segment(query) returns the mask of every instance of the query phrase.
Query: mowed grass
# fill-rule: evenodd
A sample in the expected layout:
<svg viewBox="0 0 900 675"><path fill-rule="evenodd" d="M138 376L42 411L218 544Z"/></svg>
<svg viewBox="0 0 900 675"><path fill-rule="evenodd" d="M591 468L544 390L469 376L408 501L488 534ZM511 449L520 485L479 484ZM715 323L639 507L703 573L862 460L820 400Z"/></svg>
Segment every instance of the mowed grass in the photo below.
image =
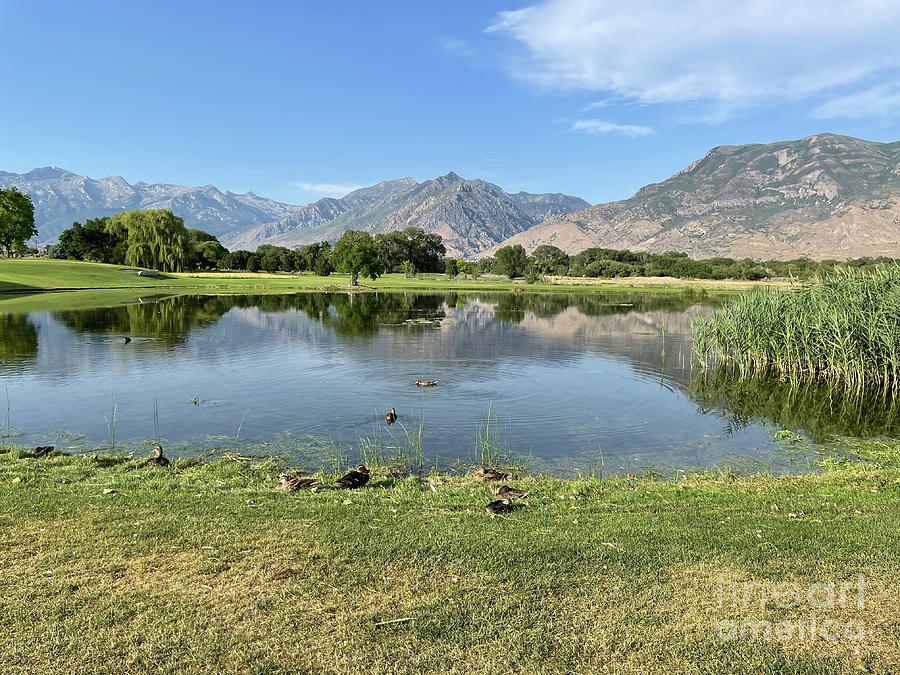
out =
<svg viewBox="0 0 900 675"><path fill-rule="evenodd" d="M345 290L349 288L349 276L338 274L322 277L310 274L229 272L185 273L164 274L157 278L139 276L121 271L125 266L47 259L0 259L0 293L32 293L42 291L129 289L158 291L169 290L205 290L219 293L312 291L319 290ZM673 279L668 280L632 278L608 280L578 280L567 278L548 278L545 283L527 284L521 280L510 281L504 277L450 278L442 274L421 274L412 279L400 274L388 274L376 280L361 279L359 290L519 290L533 292L565 291L586 293L646 287L659 292L681 292L687 287L697 286L727 292L754 287L755 282L685 282Z"/></svg>
<svg viewBox="0 0 900 675"><path fill-rule="evenodd" d="M322 475L323 491L286 494L275 491L276 462L233 457L202 464L180 459L167 469L152 469L126 457L57 457L32 461L10 447L0 453L0 616L0 664L4 673L281 673L314 672L416 673L421 672L775 673L896 672L900 667L897 573L900 568L900 471L851 465L820 474L795 477L700 475L673 480L643 478L569 481L533 477L511 482L533 492L512 515L490 519L483 510L491 488L468 477L395 478L376 474L366 488L351 493L326 487L334 477ZM720 622L765 621L794 627L826 619L864 624L863 641L834 628L836 639L766 636L765 632L732 639ZM861 573L866 581L863 608L854 594L845 604L823 608L805 601L812 584L856 583ZM771 600L785 585L802 591L790 602Z"/></svg>

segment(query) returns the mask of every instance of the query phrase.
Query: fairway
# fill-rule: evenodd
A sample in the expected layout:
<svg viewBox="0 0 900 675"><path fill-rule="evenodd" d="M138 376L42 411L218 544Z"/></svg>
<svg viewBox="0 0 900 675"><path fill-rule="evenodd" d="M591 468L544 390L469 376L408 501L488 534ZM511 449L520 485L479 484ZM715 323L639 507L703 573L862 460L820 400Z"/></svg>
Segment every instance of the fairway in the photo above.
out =
<svg viewBox="0 0 900 675"><path fill-rule="evenodd" d="M145 277L122 271L125 266L75 261L36 259L0 259L0 293L32 293L45 291L119 289L204 289L214 293L252 291L354 290L348 275L334 274L325 277L308 274L232 272L161 273L158 277ZM442 274L421 274L413 278L398 274L387 274L375 280L366 279L356 290L517 290L533 292L561 291L592 293L614 290L641 288L658 292L680 291L695 288L710 291L732 292L772 285L781 285L781 282L691 280L645 277L614 279L584 279L547 277L542 283L528 284L521 280L512 281L504 277L450 278Z"/></svg>

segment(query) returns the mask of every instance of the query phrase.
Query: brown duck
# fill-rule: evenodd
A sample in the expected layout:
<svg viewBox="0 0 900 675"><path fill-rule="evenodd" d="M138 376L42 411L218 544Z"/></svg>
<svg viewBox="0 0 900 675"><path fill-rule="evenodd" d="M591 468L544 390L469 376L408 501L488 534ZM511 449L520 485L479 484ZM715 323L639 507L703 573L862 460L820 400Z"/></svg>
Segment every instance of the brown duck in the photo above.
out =
<svg viewBox="0 0 900 675"><path fill-rule="evenodd" d="M370 475L369 469L363 465L360 465L355 468L336 481L339 488L346 489L353 489L362 487L369 481Z"/></svg>
<svg viewBox="0 0 900 675"><path fill-rule="evenodd" d="M485 509L488 514L493 517L499 515L509 514L514 508L510 499L501 499L499 500L493 501L486 505Z"/></svg>
<svg viewBox="0 0 900 675"><path fill-rule="evenodd" d="M499 471L499 470L487 468L483 466L475 470L474 476L484 481L500 481L512 478L511 474Z"/></svg>
<svg viewBox="0 0 900 675"><path fill-rule="evenodd" d="M514 500L515 499L522 499L529 496L530 492L512 488L506 485L503 485L494 493L504 499Z"/></svg>
<svg viewBox="0 0 900 675"><path fill-rule="evenodd" d="M160 445L156 445L153 450L153 456L147 460L146 464L149 466L162 467L167 467L171 461L168 458L164 456L162 447Z"/></svg>
<svg viewBox="0 0 900 675"><path fill-rule="evenodd" d="M415 382L416 386L423 387L433 387L438 385L438 381L434 379L422 379Z"/></svg>
<svg viewBox="0 0 900 675"><path fill-rule="evenodd" d="M390 425L394 423L398 417L395 409L392 407L385 416L384 418L387 424Z"/></svg>
<svg viewBox="0 0 900 675"><path fill-rule="evenodd" d="M302 489L308 489L313 488L316 484L316 480L308 477L293 476L284 473L279 475L278 483L276 487L281 490L288 492L292 492Z"/></svg>
<svg viewBox="0 0 900 675"><path fill-rule="evenodd" d="M41 446L35 447L32 451L30 455L31 458L42 458L52 456L55 454L55 446L52 445L48 446Z"/></svg>

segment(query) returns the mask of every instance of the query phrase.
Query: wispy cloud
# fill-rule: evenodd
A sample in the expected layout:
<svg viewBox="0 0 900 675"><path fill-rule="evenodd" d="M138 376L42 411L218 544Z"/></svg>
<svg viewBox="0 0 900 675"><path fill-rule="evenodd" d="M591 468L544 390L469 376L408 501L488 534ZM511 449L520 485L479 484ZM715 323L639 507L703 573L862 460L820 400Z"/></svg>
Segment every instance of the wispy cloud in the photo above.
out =
<svg viewBox="0 0 900 675"><path fill-rule="evenodd" d="M847 118L868 118L872 117L887 118L894 118L900 115L900 81L891 81L859 91L847 94L834 96L823 104L813 110L811 116L818 119Z"/></svg>
<svg viewBox="0 0 900 675"><path fill-rule="evenodd" d="M628 124L621 124L599 119L580 119L573 122L570 128L571 131L578 131L589 134L613 134L622 135L630 137L647 137L655 134L655 130L648 126Z"/></svg>
<svg viewBox="0 0 900 675"><path fill-rule="evenodd" d="M326 196L338 198L345 196L349 193L359 189L364 186L353 184L313 183L304 182L292 182L291 186L305 191L317 193Z"/></svg>
<svg viewBox="0 0 900 675"><path fill-rule="evenodd" d="M646 103L701 104L735 113L751 106L820 101L837 91L859 94L864 102L875 102L864 90L892 78L900 61L900 1L887 0L746 0L740 3L723 3L712 0L635 0L627 4L616 0L542 0L522 9L498 13L486 31L511 40L506 62L510 75L543 88L576 89L601 92L617 100ZM817 114L850 114L850 103L822 107ZM892 115L898 113L896 105L886 106Z"/></svg>
<svg viewBox="0 0 900 675"><path fill-rule="evenodd" d="M437 48L441 51L456 57L471 61L475 60L479 55L479 50L468 41L447 36L442 36L437 39L436 44Z"/></svg>

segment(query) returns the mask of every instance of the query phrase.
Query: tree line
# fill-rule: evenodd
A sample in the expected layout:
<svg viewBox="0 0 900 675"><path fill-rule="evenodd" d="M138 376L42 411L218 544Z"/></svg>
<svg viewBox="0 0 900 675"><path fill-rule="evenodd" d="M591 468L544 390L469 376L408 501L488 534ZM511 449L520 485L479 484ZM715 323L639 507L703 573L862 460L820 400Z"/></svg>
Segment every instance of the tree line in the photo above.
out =
<svg viewBox="0 0 900 675"><path fill-rule="evenodd" d="M351 285L357 285L360 276L375 279L386 273L405 273L411 277L420 272L439 272L451 269L453 276L466 267L465 262L445 259L446 250L439 235L415 228L373 235L359 231L346 231L333 245L326 241L312 243L296 249L262 244L256 251L238 250L229 252L214 236L201 230L185 227L184 221L169 210L135 210L75 223L60 234L58 242L48 248L48 255L53 258L128 265L168 272L207 270L283 272L311 272L325 277L336 271L351 275ZM29 232L26 239L37 233Z"/></svg>
<svg viewBox="0 0 900 675"><path fill-rule="evenodd" d="M137 266L167 272L210 270L265 272L310 272L324 277L336 271L350 275L352 285L357 285L360 276L375 279L386 273L403 273L412 278L420 273L443 273L452 278L462 275L476 278L485 273L534 283L548 276L596 277L609 278L658 276L675 278L760 280L777 277L810 278L842 266L869 268L896 260L888 257L865 257L847 261L798 259L788 261L743 259L720 257L696 260L681 252L654 253L591 247L572 256L553 245L538 246L530 256L521 245L499 247L494 256L472 261L449 257L439 235L415 228L372 235L363 231L347 231L333 244L323 240L294 249L264 244L255 251L227 251L214 236L199 229L185 227L183 220L168 210L136 210L74 224L60 235L58 243L47 248L50 257ZM7 255L28 253L27 240L36 234L31 198L13 188L0 191L0 246Z"/></svg>
<svg viewBox="0 0 900 675"><path fill-rule="evenodd" d="M481 273L497 274L533 282L550 275L559 276L608 278L633 277L663 277L720 280L732 279L753 280L794 277L803 279L830 272L836 267L870 268L887 263L895 263L896 259L887 257L866 257L844 261L830 260L817 261L806 258L785 261L775 260L734 259L725 257L692 260L686 253L676 252L653 253L601 248L589 248L570 256L557 247L550 245L538 246L530 256L520 244L498 248L493 258L485 258L477 262Z"/></svg>

